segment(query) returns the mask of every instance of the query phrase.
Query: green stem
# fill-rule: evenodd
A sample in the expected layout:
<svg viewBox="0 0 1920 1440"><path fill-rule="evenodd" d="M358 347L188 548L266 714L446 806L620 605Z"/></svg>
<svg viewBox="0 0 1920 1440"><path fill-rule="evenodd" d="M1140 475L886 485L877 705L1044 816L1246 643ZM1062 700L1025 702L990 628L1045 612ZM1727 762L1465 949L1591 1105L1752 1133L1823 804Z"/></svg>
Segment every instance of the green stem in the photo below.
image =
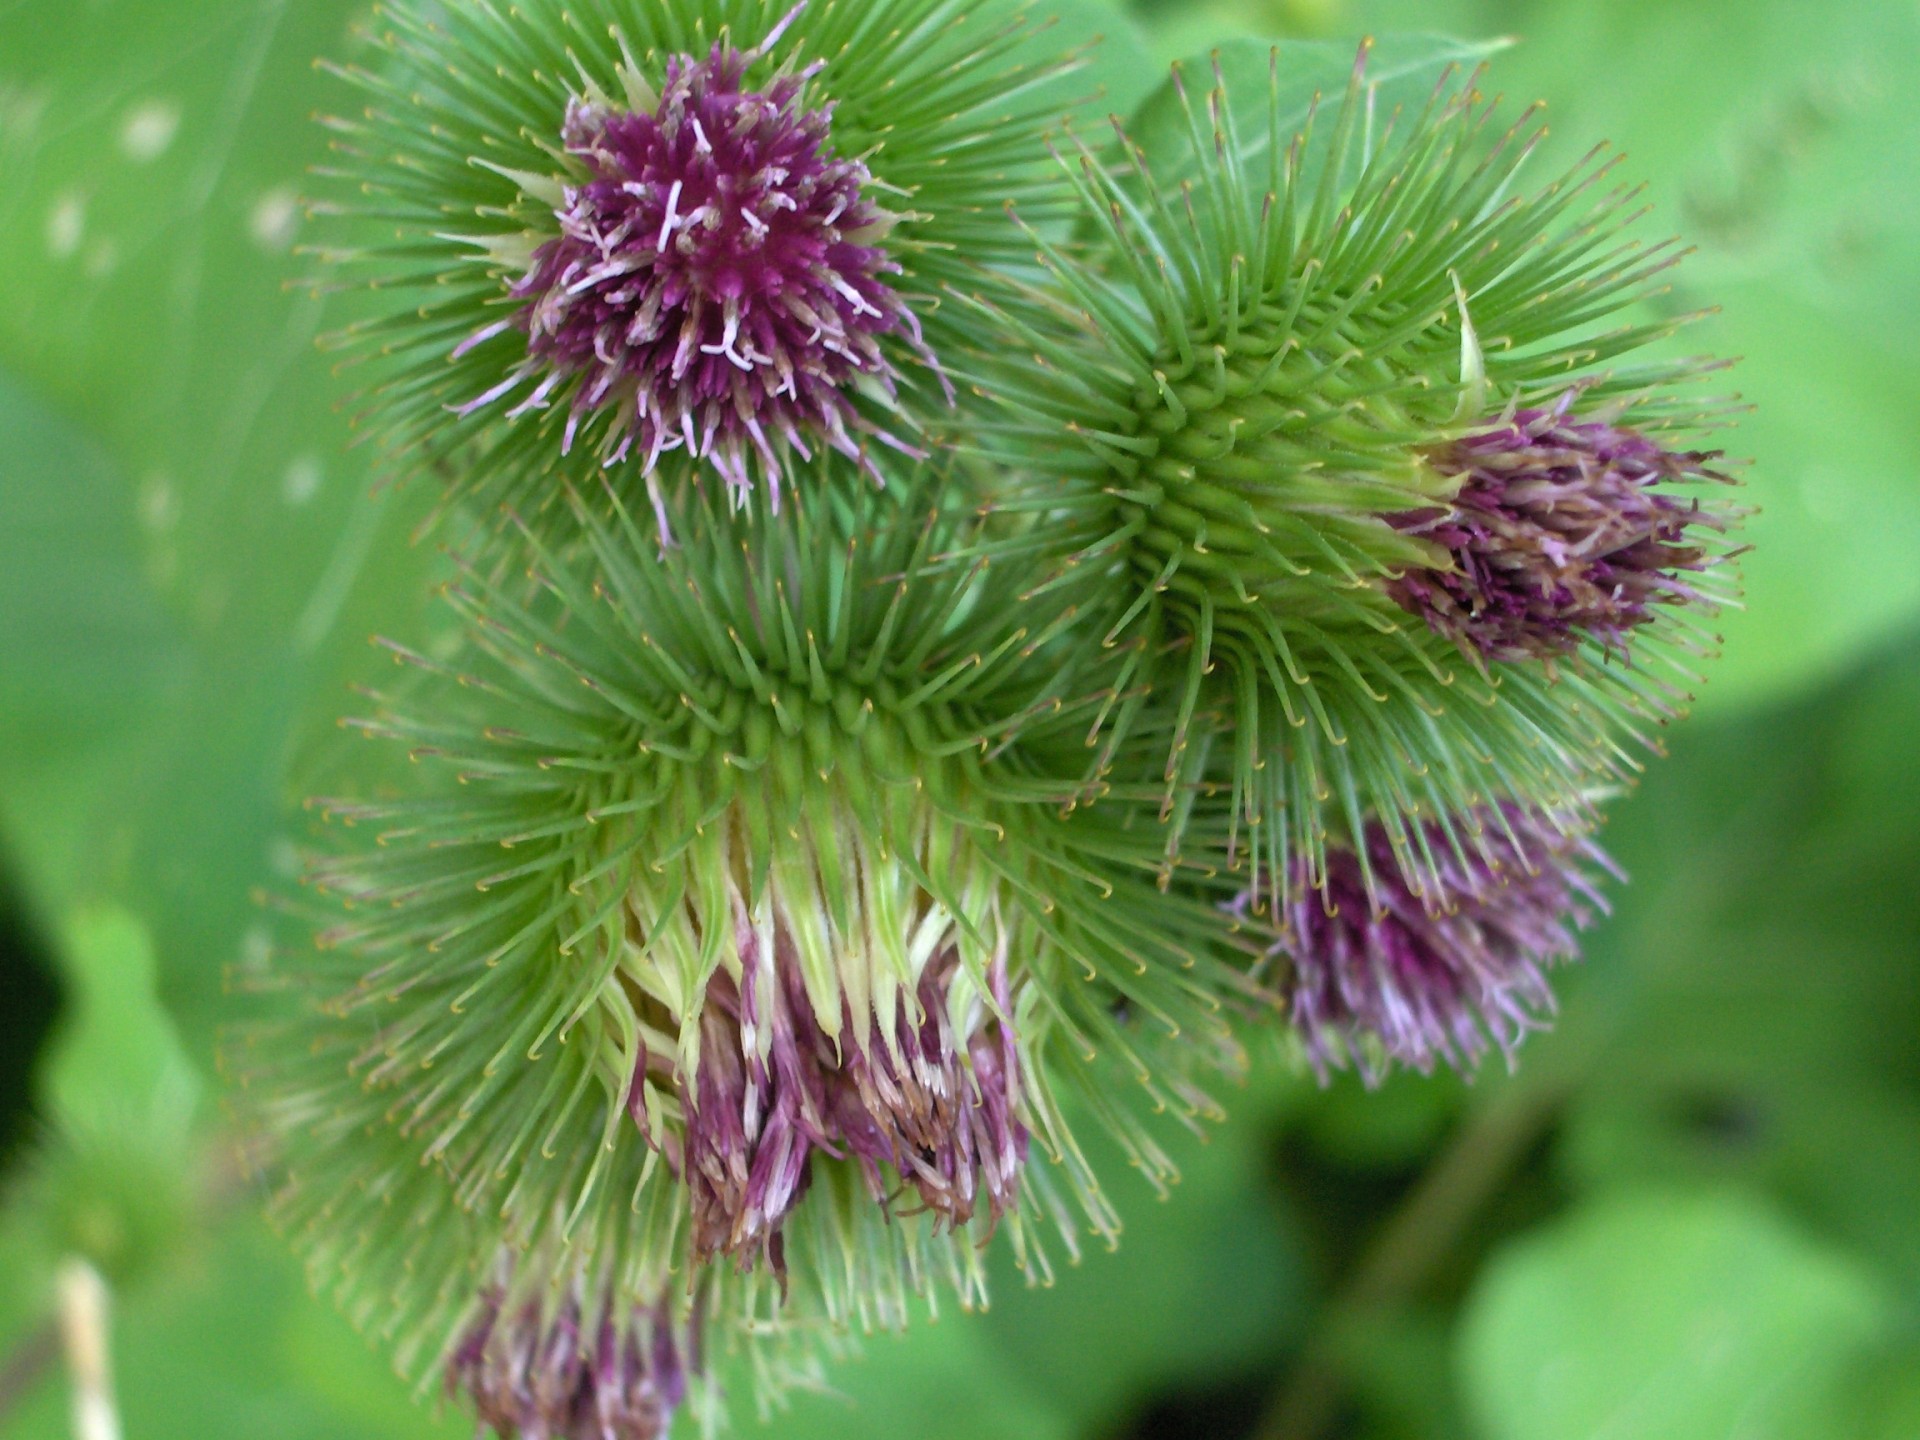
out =
<svg viewBox="0 0 1920 1440"><path fill-rule="evenodd" d="M1418 1290L1553 1120L1569 1090L1564 1072L1557 1081L1541 1075L1539 1083L1512 1085L1482 1108L1433 1165L1396 1213L1385 1223L1339 1293L1330 1301L1314 1333L1269 1406L1256 1433L1257 1440L1318 1440L1338 1416L1344 1381L1335 1353L1342 1336Z"/></svg>

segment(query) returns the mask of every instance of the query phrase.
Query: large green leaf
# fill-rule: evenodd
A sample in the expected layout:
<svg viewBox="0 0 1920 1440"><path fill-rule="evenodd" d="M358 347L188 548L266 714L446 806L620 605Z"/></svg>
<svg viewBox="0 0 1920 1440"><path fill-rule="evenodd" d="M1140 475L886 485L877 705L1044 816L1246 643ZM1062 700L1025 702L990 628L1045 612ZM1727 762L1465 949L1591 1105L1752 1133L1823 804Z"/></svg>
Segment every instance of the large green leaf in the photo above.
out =
<svg viewBox="0 0 1920 1440"><path fill-rule="evenodd" d="M17 773L28 760L43 764L50 753L98 741L149 703L176 658L169 621L147 581L134 522L132 489L108 457L68 422L0 375L0 540L8 563L0 567L0 690L7 698L0 712L0 774Z"/></svg>
<svg viewBox="0 0 1920 1440"><path fill-rule="evenodd" d="M1140 103L1127 123L1128 133L1164 184L1197 173L1188 114L1204 115L1201 100L1218 84L1223 86L1245 155L1263 155L1270 126L1270 82L1278 87L1280 136L1287 137L1301 130L1318 108L1320 134L1329 130L1355 70L1359 41L1258 40L1236 37L1177 63L1178 75L1164 80ZM1372 112L1381 126L1398 110L1417 114L1449 72L1469 72L1508 43L1416 34L1387 36L1370 43L1363 71Z"/></svg>
<svg viewBox="0 0 1920 1440"><path fill-rule="evenodd" d="M1082 64L1062 78L1054 88L1077 123L1129 112L1160 78L1139 26L1119 6L1096 0L1032 0L1031 13L1038 25L1029 50L1044 62L1065 51L1079 55Z"/></svg>
<svg viewBox="0 0 1920 1440"><path fill-rule="evenodd" d="M1642 1440L1693 1440L1738 1436L1751 1440L1844 1433L1829 1427L1847 1404L1842 1381L1889 1322L1892 1305L1881 1283L1857 1262L1807 1236L1762 1203L1737 1193L1654 1190L1617 1196L1588 1206L1507 1250L1488 1266L1467 1306L1458 1351L1467 1395L1488 1440L1585 1440L1616 1435Z"/></svg>
<svg viewBox="0 0 1920 1440"><path fill-rule="evenodd" d="M1235 1121L1201 1141L1183 1132L1166 1140L1182 1178L1164 1200L1131 1175L1118 1147L1089 1133L1088 1155L1099 1174L1120 1177L1110 1183L1125 1226L1117 1250L1094 1242L1078 1264L1059 1266L1051 1285L1029 1289L1008 1263L1000 1264L988 1326L1006 1366L1049 1394L1088 1433L1098 1433L1163 1386L1213 1383L1269 1361L1301 1331L1306 1317L1308 1280L1302 1240L1280 1197L1268 1193L1263 1174L1271 1116L1301 1088L1269 1073L1250 1091L1227 1091Z"/></svg>
<svg viewBox="0 0 1920 1440"><path fill-rule="evenodd" d="M1037 1385L994 1352L984 1317L953 1312L932 1323L923 1317L904 1334L889 1334L865 1341L858 1355L832 1367L824 1392L801 1394L767 1416L756 1417L744 1385L733 1394L737 1434L757 1440L890 1440L907 1435L919 1440L1068 1440L1075 1432L1047 1385Z"/></svg>
<svg viewBox="0 0 1920 1440"><path fill-rule="evenodd" d="M1565 1173L1583 1192L1674 1177L1766 1186L1911 1287L1920 1287L1920 1236L1911 1222L1912 1195L1920 1185L1920 1107L1913 1096L1912 1034L1920 1019L1912 968L1920 905L1909 879L1920 867L1920 782L1909 757L1920 682L1920 649L1912 643L1880 653L1853 679L1812 700L1683 733L1672 765L1659 768L1621 811L1612 840L1635 881L1619 891L1618 914L1596 934L1565 1023L1603 1035L1601 1050L1570 1105L1559 1154Z"/></svg>
<svg viewBox="0 0 1920 1440"><path fill-rule="evenodd" d="M106 599L152 585L178 639L167 665L174 683L140 707L138 730L106 758L65 773L37 764L10 790L4 819L27 851L69 857L30 876L55 909L81 893L131 899L153 926L164 991L196 1052L204 1057L221 1009L224 972L249 953L253 888L269 882L304 737L324 735L373 628L405 630L426 600L428 555L408 549L405 535L427 492L371 496L368 469L336 407L341 387L313 345L327 309L291 285L313 266L296 254L306 170L325 156L325 133L311 115L348 102L312 61L351 52L349 1L219 0L185 9L162 0L130 0L113 8L16 6L1 11L7 184L0 196L0 360L63 408L81 434L62 453L108 455L126 483L110 484L83 467L64 491L52 450L38 445L13 452L72 514L61 541L76 585L93 578ZM0 530L0 574L44 572L15 533ZM138 677L143 666L102 645L86 646L94 668ZM50 612L83 618L92 612L46 588ZM66 820L79 796L89 797L83 822ZM60 825L58 848L36 838Z"/></svg>
<svg viewBox="0 0 1920 1440"><path fill-rule="evenodd" d="M118 467L73 424L0 373L0 697L0 833L29 890L30 908L45 916L75 902L98 881L96 817L112 799L144 743L143 723L176 691L185 659L174 627L149 582L135 524L133 490Z"/></svg>

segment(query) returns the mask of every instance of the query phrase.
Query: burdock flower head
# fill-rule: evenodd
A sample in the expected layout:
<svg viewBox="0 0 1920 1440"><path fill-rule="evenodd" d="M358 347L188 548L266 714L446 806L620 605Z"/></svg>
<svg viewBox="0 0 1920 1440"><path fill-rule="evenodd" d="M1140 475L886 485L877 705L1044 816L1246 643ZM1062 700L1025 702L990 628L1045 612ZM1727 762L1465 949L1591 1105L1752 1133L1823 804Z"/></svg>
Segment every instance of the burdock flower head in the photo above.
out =
<svg viewBox="0 0 1920 1440"><path fill-rule="evenodd" d="M1431 457L1440 472L1462 477L1449 506L1388 517L1395 528L1444 548L1450 563L1444 568L1415 568L1388 582L1389 595L1439 633L1492 662L1568 656L1588 640L1625 659L1635 631L1656 619L1656 606L1716 605L1718 597L1701 577L1722 559L1704 538L1725 529L1727 517L1681 489L1688 481L1725 478L1706 468L1718 457L1706 452L1668 450L1650 435L1603 420L1574 415L1575 392L1548 408L1519 411L1498 425L1444 445Z"/></svg>
<svg viewBox="0 0 1920 1440"><path fill-rule="evenodd" d="M1393 1063L1429 1072L1440 1061L1469 1070L1492 1048L1508 1053L1555 1008L1546 970L1579 955L1575 935L1604 907L1593 873L1612 865L1585 836L1584 821L1508 804L1484 808L1450 823L1429 822L1418 837L1425 864L1412 875L1404 870L1385 828L1371 823L1356 839L1328 845L1322 876L1298 861L1275 895L1291 1020L1320 1076L1353 1062L1372 1083ZM1242 911L1260 898L1252 892L1238 903Z"/></svg>
<svg viewBox="0 0 1920 1440"><path fill-rule="evenodd" d="M1012 339L968 361L978 383L1004 398L1004 425L978 442L1003 460L991 554L1053 568L1053 583L1087 593L1106 585L1104 641L1132 658L1128 697L1104 717L1099 764L1136 755L1135 725L1169 715L1161 779L1175 847L1190 817L1228 818L1230 864L1257 852L1271 874L1322 869L1327 834L1377 823L1408 869L1422 816L1466 814L1495 794L1561 812L1632 767L1619 741L1685 705L1695 653L1712 645L1695 616L1724 547L1705 457L1672 442L1696 422L1670 390L1711 363L1617 363L1682 321L1662 318L1601 330L1601 318L1652 293L1673 254L1624 234L1635 215L1602 150L1547 186L1527 187L1518 173L1540 134L1531 110L1502 133L1474 77L1391 59L1382 68L1418 83L1375 83L1371 51L1329 67L1334 102L1283 87L1275 52L1225 46L1204 95L1180 76L1110 148L1081 144L1064 155L1098 264L1033 228L1048 276L1023 312L982 303Z"/></svg>
<svg viewBox="0 0 1920 1440"><path fill-rule="evenodd" d="M322 863L315 885L343 908L287 977L314 996L302 1046L270 1046L283 1068L261 1085L293 1147L285 1205L297 1216L328 1216L395 1187L390 1156L410 1151L471 1215L499 1218L483 1249L563 1223L571 1255L720 1282L724 1314L782 1314L780 1296L835 1323L900 1323L910 1291L941 1276L978 1299L987 1237L1007 1232L1023 1264L1045 1266L1040 1232L1114 1228L1107 1200L1076 1149L1058 1094L1072 1089L1156 1178L1169 1162L1123 1096L1194 1122L1211 1104L1188 1077L1236 1063L1221 1003L1246 987L1230 920L1202 892L1160 892L1158 840L1121 790L1076 810L1086 718L1106 700L1111 657L1068 641L1072 611L1017 601L1010 581L933 562L978 520L899 506L911 478L877 492L847 470L774 516L765 496L735 515L717 495L689 491L673 513L682 544L662 550L618 500L575 508L577 544L549 549L525 531L535 588L476 572L455 589L475 650L452 666L407 653L417 684L362 725L442 772L445 783L407 799L328 802L327 813L379 838ZM544 1310L529 1330L504 1303L496 1322L563 1357L525 1370L566 1376L573 1311ZM413 1262L394 1285L440 1285L439 1266ZM578 1298L581 1333L602 1319L592 1290Z"/></svg>
<svg viewBox="0 0 1920 1440"><path fill-rule="evenodd" d="M665 1440L677 1410L687 1398L690 1376L701 1372L700 1318L696 1313L684 1328L675 1321L669 1303L642 1305L584 1295L578 1284L560 1293L511 1294L508 1279L489 1287L445 1364L444 1386L448 1394L469 1403L482 1425L504 1440Z"/></svg>
<svg viewBox="0 0 1920 1440"><path fill-rule="evenodd" d="M830 139L831 101L809 110L806 92L824 61L752 90L743 79L751 57L717 43L707 58L670 57L658 96L629 71L627 108L595 98L571 101L564 129L565 150L586 172L561 192L558 236L541 244L512 292L524 305L511 319L493 321L466 343L477 347L512 327L527 334L526 357L504 380L460 408L465 415L501 402L513 417L564 399L569 413L560 448L567 453L583 423L597 431L597 453L611 466L636 453L649 476L663 451L686 447L742 492L752 485L751 456L776 487L788 454L808 455L808 435L866 464L857 433L885 436L858 413L845 391L857 377L893 397L895 368L879 341L903 333L931 369L917 321L885 280L902 269L879 244L899 218L871 199L873 177L863 162L835 155Z"/></svg>
<svg viewBox="0 0 1920 1440"><path fill-rule="evenodd" d="M922 423L945 415L955 396L937 359L955 337L938 299L949 284L998 292L998 272L1021 248L1000 207L1009 195L1051 209L1038 136L1061 100L1047 80L1071 61L1036 45L1016 10L945 0L876 0L857 6L813 0L635 0L606 17L554 0L513 5L395 6L378 17L379 63L340 71L369 97L363 116L336 121L342 188L328 257L368 274L370 313L333 337L371 365L363 417L410 467L433 466L458 496L513 503L531 523L564 518L558 476L584 480L602 466L625 497L664 488L655 468L672 455L675 477L710 470L736 491L780 479L818 450L842 451L877 481L874 447L923 448Z"/></svg>

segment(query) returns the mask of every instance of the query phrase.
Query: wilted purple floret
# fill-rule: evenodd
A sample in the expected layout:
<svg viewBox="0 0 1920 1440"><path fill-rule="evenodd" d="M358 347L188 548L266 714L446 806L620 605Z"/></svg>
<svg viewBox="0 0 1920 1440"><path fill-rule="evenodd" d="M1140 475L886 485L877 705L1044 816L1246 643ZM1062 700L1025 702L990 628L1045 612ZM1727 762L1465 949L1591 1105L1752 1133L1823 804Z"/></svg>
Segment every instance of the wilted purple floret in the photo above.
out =
<svg viewBox="0 0 1920 1440"><path fill-rule="evenodd" d="M762 1258L783 1274L782 1225L810 1183L815 1154L856 1163L875 1202L888 1207L906 1189L947 1227L965 1226L983 1206L994 1222L1015 1205L1030 1136L1017 1114L1020 1067L1011 1029L984 1009L955 1021L948 1000L961 960L951 946L928 963L914 995L903 994L890 1031L875 1018L863 1036L848 1005L839 1037L828 1037L818 1023L791 937L776 926L771 956L751 924L737 927L742 973L739 984L718 973L708 986L698 1071L682 1094L685 1117L684 1153L674 1158L690 1190L694 1251L701 1260L730 1253L745 1267ZM1000 958L987 977L1001 1012L1012 1014L1005 960Z"/></svg>
<svg viewBox="0 0 1920 1440"><path fill-rule="evenodd" d="M550 1307L533 1298L504 1315L499 1297L488 1298L447 1361L444 1380L449 1394L466 1397L482 1422L504 1440L662 1440L687 1392L688 1376L700 1371L697 1336L679 1337L663 1307L605 1305L593 1321L572 1296Z"/></svg>
<svg viewBox="0 0 1920 1440"><path fill-rule="evenodd" d="M1456 826L1466 855L1457 854L1443 827L1429 821L1424 837L1436 863L1420 895L1408 881L1384 826L1370 821L1364 837L1368 866L1353 848L1328 845L1324 888L1314 886L1304 861L1296 865L1282 906L1283 950L1292 960L1291 1016L1320 1075L1354 1062L1371 1083L1381 1077L1369 1040L1389 1059L1426 1072L1439 1060L1468 1071L1494 1046L1507 1053L1554 1008L1545 970L1578 955L1574 934L1605 906L1580 862L1612 868L1595 846L1577 834L1569 835L1545 812L1509 805L1476 813L1468 825Z"/></svg>
<svg viewBox="0 0 1920 1440"><path fill-rule="evenodd" d="M575 100L565 117L564 144L591 177L566 191L559 236L542 245L513 293L525 302L517 315L476 334L462 351L515 325L528 335L527 358L506 381L462 408L480 409L529 381L537 382L510 414L542 408L572 383L563 449L590 417L605 417L600 449L609 466L635 454L649 475L662 452L682 448L709 459L730 485L750 487L750 456L758 455L776 494L787 447L805 456L814 437L869 466L857 434L892 442L858 415L845 393L849 381L864 377L892 395L896 374L879 341L899 331L925 356L916 319L882 278L899 270L878 243L895 218L864 197L871 176L863 162L835 156L827 138L832 105L803 109L804 86L819 67L777 78L764 91L741 88L750 56L717 44L707 59L671 58L656 110L643 114Z"/></svg>
<svg viewBox="0 0 1920 1440"><path fill-rule="evenodd" d="M1722 530L1726 521L1696 501L1655 489L1667 481L1721 477L1706 469L1714 454L1670 451L1636 430L1570 418L1571 394L1550 410L1522 410L1502 425L1451 443L1433 457L1440 470L1465 477L1450 510L1423 509L1387 517L1398 530L1430 540L1451 553L1453 568L1411 570L1388 584L1397 604L1423 618L1433 630L1493 662L1569 655L1588 637L1624 656L1631 633L1653 617L1655 604L1700 601L1704 596L1686 576L1709 569L1715 559L1690 529Z"/></svg>

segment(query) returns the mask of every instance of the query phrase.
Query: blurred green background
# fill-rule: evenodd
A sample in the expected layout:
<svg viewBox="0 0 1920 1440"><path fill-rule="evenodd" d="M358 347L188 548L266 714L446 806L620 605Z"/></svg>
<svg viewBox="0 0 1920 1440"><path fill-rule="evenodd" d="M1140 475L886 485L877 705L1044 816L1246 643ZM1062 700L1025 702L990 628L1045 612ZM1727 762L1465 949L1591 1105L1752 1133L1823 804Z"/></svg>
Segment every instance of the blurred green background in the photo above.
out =
<svg viewBox="0 0 1920 1440"><path fill-rule="evenodd" d="M1034 1293L1004 1275L994 1308L883 1340L753 1436L997 1440L1425 1440L1912 1440L1920 1429L1920 565L1920 5L1898 0L1156 0L1060 4L1067 33L1109 35L1101 70L1117 109L1151 89L1165 62L1237 33L1341 38L1403 30L1514 37L1490 84L1518 102L1544 96L1563 157L1609 138L1651 186L1654 225L1696 243L1672 303L1723 308L1689 343L1743 358L1734 382L1756 410L1735 438L1756 503L1745 610L1726 617L1727 655L1694 718L1608 831L1632 878L1518 1073L1319 1088L1273 1061L1260 1069L1209 1146L1189 1145L1173 1202L1123 1189L1127 1238ZM259 1218L230 1146L210 1058L233 974L261 964L267 942L250 895L289 872L297 801L336 758L334 719L372 663L367 634L418 632L433 551L407 543L425 490L375 491L316 338L327 308L300 288L301 191L325 144L310 115L347 100L310 62L352 50L353 0L0 0L0 1440L68 1434L50 1279L61 1256L86 1255L114 1287L114 1363L129 1440L464 1435L465 1423L412 1403L383 1360L317 1300Z"/></svg>

